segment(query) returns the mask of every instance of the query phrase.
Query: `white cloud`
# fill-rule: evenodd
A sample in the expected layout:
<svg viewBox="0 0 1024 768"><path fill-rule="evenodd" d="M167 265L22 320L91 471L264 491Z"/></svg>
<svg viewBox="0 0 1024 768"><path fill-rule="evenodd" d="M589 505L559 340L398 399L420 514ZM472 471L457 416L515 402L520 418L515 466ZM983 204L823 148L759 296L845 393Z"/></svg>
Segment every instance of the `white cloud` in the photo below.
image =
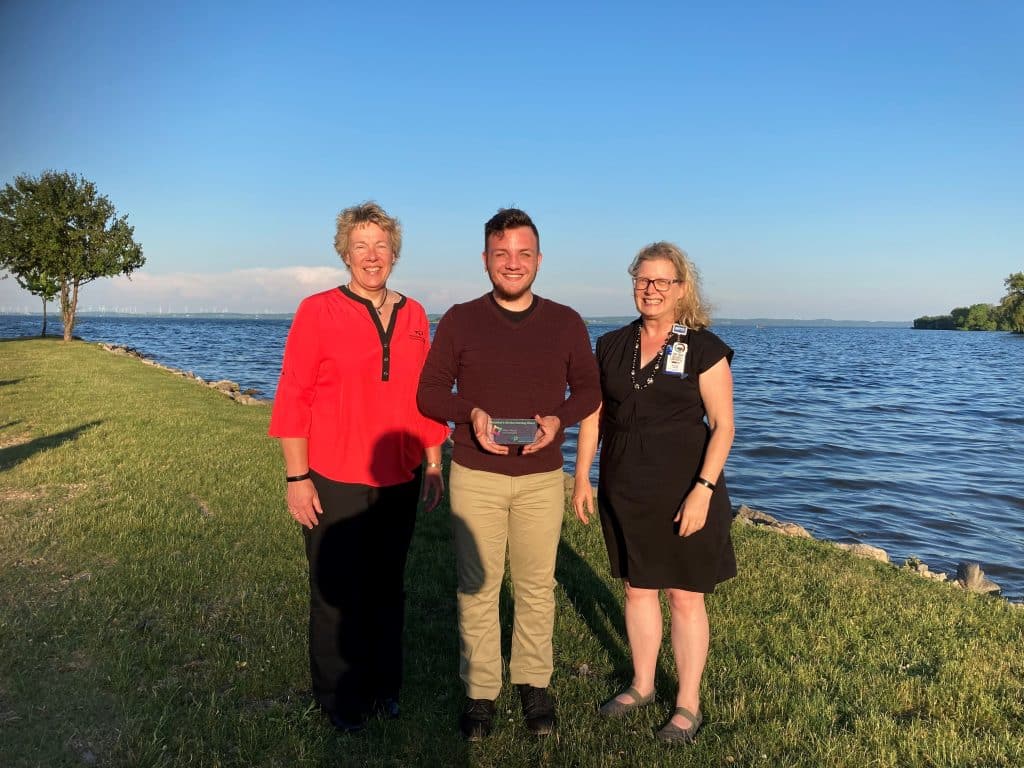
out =
<svg viewBox="0 0 1024 768"><path fill-rule="evenodd" d="M256 268L217 273L180 272L160 274L145 272L92 282L82 287L79 299L79 309L116 309L143 312L221 311L242 312L292 312L304 296L347 282L349 273L341 267L314 267L297 266L276 269ZM39 309L38 299L19 289L13 279L0 282L0 307L16 308L24 306L34 311Z"/></svg>
<svg viewBox="0 0 1024 768"><path fill-rule="evenodd" d="M349 282L349 273L341 266L295 266L279 268L253 268L214 273L189 272L157 273L141 271L132 276L98 280L81 288L79 309L139 312L197 312L292 313L303 297ZM907 302L897 288L857 293L855 299L823 293L811 300L787 286L753 289L740 280L716 283L717 290L709 290L713 317L790 317L848 319L906 319L922 314L939 314L958 304L951 298ZM484 270L468 267L462 270L443 269L414 271L396 270L388 286L419 301L431 313L444 313L452 304L476 298L490 289ZM577 276L540 273L535 289L540 295L572 306L584 316L631 315L634 311L630 292L622 279L581 279ZM40 300L20 288L13 278L0 280L0 312L40 312Z"/></svg>
<svg viewBox="0 0 1024 768"><path fill-rule="evenodd" d="M342 267L314 266L294 266L281 268L255 268L216 273L178 272L163 274L141 271L129 277L123 276L91 282L81 288L79 300L79 310L110 310L140 312L196 312L291 313L303 297L349 282L349 272ZM402 277L396 272L388 286L416 299L430 312L442 312L453 304L482 295L490 287L482 274L480 279ZM40 311L41 305L38 299L20 288L13 279L0 280L0 311Z"/></svg>

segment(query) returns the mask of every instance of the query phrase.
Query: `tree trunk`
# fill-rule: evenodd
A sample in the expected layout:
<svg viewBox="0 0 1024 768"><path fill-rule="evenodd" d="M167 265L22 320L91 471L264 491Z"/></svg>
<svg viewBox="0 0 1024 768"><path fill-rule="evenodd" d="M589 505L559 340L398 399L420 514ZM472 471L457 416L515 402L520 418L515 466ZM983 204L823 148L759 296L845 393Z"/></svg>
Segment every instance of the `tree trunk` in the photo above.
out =
<svg viewBox="0 0 1024 768"><path fill-rule="evenodd" d="M74 328L79 286L77 278L70 283L63 282L61 288L61 309L64 328L63 339L66 342L71 340Z"/></svg>
<svg viewBox="0 0 1024 768"><path fill-rule="evenodd" d="M46 338L47 332L47 299L44 297L42 300L43 310L43 314L42 331L41 336Z"/></svg>

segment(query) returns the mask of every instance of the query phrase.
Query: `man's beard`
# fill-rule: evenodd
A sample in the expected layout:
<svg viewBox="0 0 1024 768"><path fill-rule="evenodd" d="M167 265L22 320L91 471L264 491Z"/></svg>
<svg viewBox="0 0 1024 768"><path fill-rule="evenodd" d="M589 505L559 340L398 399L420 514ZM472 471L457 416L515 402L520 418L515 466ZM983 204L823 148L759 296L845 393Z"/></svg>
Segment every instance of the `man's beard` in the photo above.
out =
<svg viewBox="0 0 1024 768"><path fill-rule="evenodd" d="M526 284L518 288L513 292L508 291L505 287L498 284L492 279L492 287L495 298L507 302L513 302L521 298L532 289L533 280L532 279Z"/></svg>

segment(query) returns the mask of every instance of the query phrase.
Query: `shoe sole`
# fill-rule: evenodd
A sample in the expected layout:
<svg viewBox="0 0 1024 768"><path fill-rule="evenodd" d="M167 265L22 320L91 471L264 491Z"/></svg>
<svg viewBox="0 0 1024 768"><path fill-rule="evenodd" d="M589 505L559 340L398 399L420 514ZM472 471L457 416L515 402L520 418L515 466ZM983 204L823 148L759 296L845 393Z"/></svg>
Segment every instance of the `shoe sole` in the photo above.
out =
<svg viewBox="0 0 1024 768"><path fill-rule="evenodd" d="M681 729L677 728L673 731L666 732L663 728L655 733L656 737L660 742L668 744L679 743L691 744L695 742L698 734L703 724L702 722L698 727L691 732L689 729Z"/></svg>

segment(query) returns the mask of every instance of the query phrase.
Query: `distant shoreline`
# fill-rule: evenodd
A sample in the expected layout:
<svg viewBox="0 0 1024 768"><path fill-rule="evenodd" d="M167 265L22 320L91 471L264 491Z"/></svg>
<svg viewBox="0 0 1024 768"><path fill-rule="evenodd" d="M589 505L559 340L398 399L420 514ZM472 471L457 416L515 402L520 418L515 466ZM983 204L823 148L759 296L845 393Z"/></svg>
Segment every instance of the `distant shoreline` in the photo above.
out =
<svg viewBox="0 0 1024 768"><path fill-rule="evenodd" d="M719 327L737 326L750 327L838 327L913 328L913 320L878 321L864 320L836 320L824 318L813 319L775 318L716 318L711 325ZM177 319L240 320L290 320L294 313L235 313L231 312L203 313L180 313L78 312L75 318L161 319ZM584 320L589 324L625 325L635 319L635 315L622 316L584 316ZM43 318L41 312L0 312L0 316ZM439 321L443 313L427 313L431 322ZM59 313L49 313L49 317L54 323L60 324Z"/></svg>

